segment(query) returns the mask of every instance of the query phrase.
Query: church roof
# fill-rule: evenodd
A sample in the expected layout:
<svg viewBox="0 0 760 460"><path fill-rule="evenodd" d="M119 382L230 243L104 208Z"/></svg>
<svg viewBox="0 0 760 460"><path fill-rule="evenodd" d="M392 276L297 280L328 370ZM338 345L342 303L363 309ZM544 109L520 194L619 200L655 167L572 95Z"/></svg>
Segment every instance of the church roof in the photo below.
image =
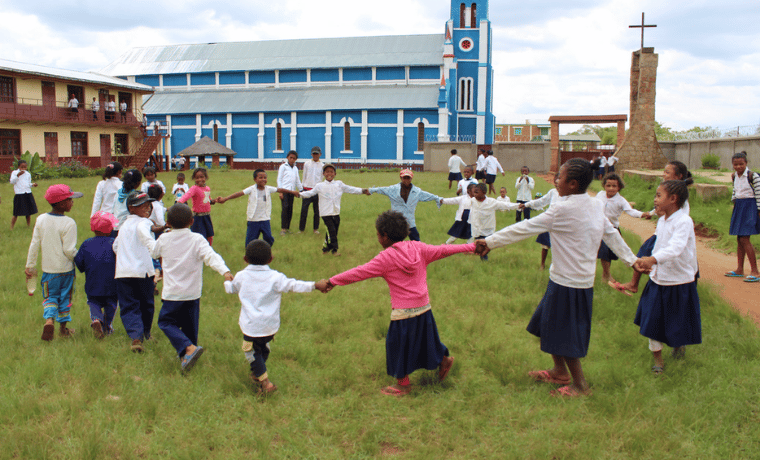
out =
<svg viewBox="0 0 760 460"><path fill-rule="evenodd" d="M412 35L284 40L197 44L134 48L101 70L105 75L128 76L179 73L235 71L255 71L259 70L385 66L414 66L441 65L445 36L441 34Z"/></svg>
<svg viewBox="0 0 760 460"><path fill-rule="evenodd" d="M309 87L213 90L181 91L163 91L155 93L145 104L144 111L150 114L183 114L300 111L383 109L394 110L398 109L437 108L437 102L439 89L437 84L429 85L344 86L319 86Z"/></svg>

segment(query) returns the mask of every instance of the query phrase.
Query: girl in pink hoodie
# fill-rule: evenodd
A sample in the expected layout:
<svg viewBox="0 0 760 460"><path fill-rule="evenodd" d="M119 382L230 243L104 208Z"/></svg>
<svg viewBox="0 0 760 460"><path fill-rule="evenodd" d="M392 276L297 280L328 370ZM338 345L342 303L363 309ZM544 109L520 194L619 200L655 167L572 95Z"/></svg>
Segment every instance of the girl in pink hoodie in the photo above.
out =
<svg viewBox="0 0 760 460"><path fill-rule="evenodd" d="M392 307L391 320L386 340L387 373L398 380L397 384L386 387L381 390L383 394L400 396L410 393L409 374L418 369L439 370L439 380L443 382L455 360L449 356L449 350L440 341L435 321L431 309L426 277L428 263L457 253L474 252L475 244L433 246L417 241L404 241L409 231L408 223L402 213L388 210L379 216L375 223L379 243L385 248L369 262L332 277L328 281L329 288L339 285L345 285L376 277L383 277L389 286Z"/></svg>

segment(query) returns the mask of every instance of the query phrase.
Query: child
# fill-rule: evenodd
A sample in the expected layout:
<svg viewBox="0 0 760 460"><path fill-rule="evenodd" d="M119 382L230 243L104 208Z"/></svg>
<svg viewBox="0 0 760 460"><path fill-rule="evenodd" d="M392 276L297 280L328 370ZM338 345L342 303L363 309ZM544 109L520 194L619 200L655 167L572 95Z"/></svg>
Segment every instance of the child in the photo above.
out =
<svg viewBox="0 0 760 460"><path fill-rule="evenodd" d="M760 282L760 275L758 271L755 250L750 240L750 236L760 233L760 179L757 174L747 168L747 156L745 151L733 155L732 164L735 171L732 175L733 187L732 200L734 204L730 223L729 234L737 236L737 269L731 272L726 273L726 276L742 277L744 273L744 260L745 254L750 266L750 275L746 276L744 282Z"/></svg>
<svg viewBox="0 0 760 460"><path fill-rule="evenodd" d="M339 252L338 233L340 225L340 211L341 197L344 192L358 195L363 193L363 189L347 185L339 180L334 180L336 173L335 167L330 164L326 164L323 169L324 181L317 184L312 190L301 192L300 196L307 198L317 195L319 198L319 212L327 229L322 250L323 254L331 252L335 256L340 256Z"/></svg>
<svg viewBox="0 0 760 460"><path fill-rule="evenodd" d="M210 215L211 205L215 204L215 200L210 199L210 188L205 184L208 178L208 174L205 168L199 167L194 170L192 175L195 185L191 187L188 192L181 197L177 199L177 203L185 203L192 198L192 208L194 215L193 224L191 230L204 236L208 240L209 244L213 243L214 230Z"/></svg>
<svg viewBox="0 0 760 460"><path fill-rule="evenodd" d="M497 201L507 203L511 203L510 199L507 195L507 191L505 187L501 187L499 191L499 195L496 199Z"/></svg>
<svg viewBox="0 0 760 460"><path fill-rule="evenodd" d="M431 308L426 277L428 265L432 262L461 252L473 252L475 244L431 246L417 241L402 241L408 236L409 225L404 215L392 210L381 213L375 223L378 241L384 249L368 263L331 277L327 283L328 290L337 285L346 285L371 278L383 277L389 286L392 306L391 321L386 338L387 373L396 379L398 383L381 389L383 394L401 396L410 393L409 374L418 369L439 369L438 378L443 382L455 361L446 346L441 343Z"/></svg>
<svg viewBox="0 0 760 460"><path fill-rule="evenodd" d="M634 265L636 258L604 214L603 204L589 196L586 191L594 176L594 172L598 166L580 158L573 158L560 167L560 175L556 186L559 196L568 198L552 204L547 211L536 217L510 226L499 231L484 240L477 241L478 253L485 254L491 249L503 246L548 231L551 236L553 256L548 287L527 328L528 332L540 338L541 350L552 355L554 365L553 369L529 372L529 376L538 381L566 385L551 393L558 396L578 396L591 394L579 360L587 354L591 329L593 289L596 265L595 253L602 239L629 265Z"/></svg>
<svg viewBox="0 0 760 460"><path fill-rule="evenodd" d="M113 228L119 222L114 215L103 211L98 211L90 217L90 228L96 235L84 241L76 255L74 261L80 272L85 273L85 292L87 296L87 303L90 309L91 327L96 338L100 339L113 331L112 323L117 307L117 300L115 274L116 258L113 249L114 238L110 236Z"/></svg>
<svg viewBox="0 0 760 460"><path fill-rule="evenodd" d="M13 216L11 222L11 230L13 230L18 216L25 216L28 228L31 222L30 216L39 213L32 192L32 187L37 187L38 184L32 182L31 174L28 171L28 163L24 160L18 160L17 169L12 172L10 178L10 182L14 187L14 195Z"/></svg>
<svg viewBox="0 0 760 460"><path fill-rule="evenodd" d="M80 192L73 192L70 187L64 184L57 184L49 187L46 192L45 197L52 207L52 212L39 216L36 220L26 262L25 273L27 280L35 276L38 253L42 253L41 267L43 272L41 283L43 295L43 316L46 321L43 329L42 340L49 341L53 340L55 328L54 320L60 324L60 337L70 337L73 333L73 329L67 328L67 323L71 321L70 310L75 277L74 260L76 253L77 229L76 222L64 214L71 211L73 204L73 198L79 198L84 195Z"/></svg>
<svg viewBox="0 0 760 460"><path fill-rule="evenodd" d="M247 217L247 228L245 244L246 248L252 240L257 239L261 235L270 246L274 244L274 239L272 235L270 222L271 216L271 199L268 197L273 193L277 192L283 194L297 194L299 193L286 189L280 189L266 185L267 183L267 175L265 171L261 169L256 169L253 174L255 184L241 191L235 193L227 197L217 197L216 202L221 204L231 199L235 199L244 195L248 195Z"/></svg>
<svg viewBox="0 0 760 460"><path fill-rule="evenodd" d="M478 182L470 183L466 188L466 194L461 196L450 198L442 198L439 202L443 205L453 205L455 204L459 206L456 214L454 223L448 232L449 237L444 244L452 244L457 238L469 241L472 239L471 227L469 222L469 218L471 206L471 199L473 196L473 191Z"/></svg>
<svg viewBox="0 0 760 460"><path fill-rule="evenodd" d="M655 208L660 216L656 231L657 238L651 256L642 258L641 268L645 270L653 269L642 293L634 322L640 329L640 333L649 339L649 348L653 353L655 364L651 370L656 374L661 374L665 368L662 353L663 343L673 347L673 357L679 359L684 357L686 345L701 344L701 324L700 305L695 278L697 271L696 247L693 221L682 207L689 194L687 186L684 181L665 181L657 189L655 200Z"/></svg>
<svg viewBox="0 0 760 460"><path fill-rule="evenodd" d="M307 191L313 189L323 178L323 173L324 163L320 160L321 152L321 147L315 146L311 149L312 160L304 162L303 169L303 190ZM306 226L309 206L313 206L313 230L314 234L319 234L319 197L315 195L309 198L303 198L302 203L299 224L299 233L304 233Z"/></svg>
<svg viewBox="0 0 760 460"><path fill-rule="evenodd" d="M134 191L130 194L126 201L130 215L125 219L112 247L116 255L116 264L115 275L121 320L129 337L132 341L130 349L134 352L140 353L144 351L143 340L149 339L154 315L154 279L155 271L151 255L156 242L151 232L151 222L148 218L151 212L153 199L146 194Z"/></svg>
<svg viewBox="0 0 760 460"><path fill-rule="evenodd" d="M458 182L457 190L456 193L458 196L463 194L467 196L467 189L469 184L477 184L478 181L472 177L473 173L473 169L470 165L464 168L464 178Z"/></svg>
<svg viewBox="0 0 760 460"><path fill-rule="evenodd" d="M189 188L188 184L185 183L185 173L178 173L176 178L177 182L173 185L172 192L175 198L175 204L178 199L182 197L184 194L188 192Z"/></svg>
<svg viewBox="0 0 760 460"><path fill-rule="evenodd" d="M164 185L161 181L156 178L157 177L156 168L149 166L144 166L142 173L146 181L141 185L141 192L146 193L148 192L148 188L153 185L159 185L165 194L166 189Z"/></svg>
<svg viewBox="0 0 760 460"><path fill-rule="evenodd" d="M166 212L166 208L163 204L162 200L164 193L163 189L157 184L153 184L148 187L147 195L155 201L151 202L152 208L149 218L152 224L151 230L156 240L168 227L164 217ZM153 263L155 271L154 280L154 294L158 294L156 286L158 282L162 280L161 263L158 258L154 258Z"/></svg>
<svg viewBox="0 0 760 460"><path fill-rule="evenodd" d="M187 372L194 366L204 349L198 345L199 313L199 303L202 292L203 270L204 263L223 276L229 282L233 278L222 257L216 253L202 236L189 230L193 220L192 210L185 204L178 203L169 208L167 215L168 225L173 229L158 239L151 253L153 258L161 258L164 272L164 282L162 292L162 307L159 315L158 326L166 335L176 350L181 362L182 371Z"/></svg>
<svg viewBox="0 0 760 460"><path fill-rule="evenodd" d="M287 155L285 162L279 167L277 179L277 187L295 192L302 190L302 184L296 164L298 156L296 150L291 150ZM280 198L282 203L281 216L281 230L280 235L288 234L292 216L294 195L290 194L286 194L280 193Z"/></svg>
<svg viewBox="0 0 760 460"><path fill-rule="evenodd" d="M485 182L486 176L486 159L487 161L486 153L484 149L479 149L478 153L478 157L476 161L476 174L475 176L476 180Z"/></svg>
<svg viewBox="0 0 760 460"><path fill-rule="evenodd" d="M517 209L519 205L511 203L507 201L500 201L486 196L487 189L486 184L478 183L473 190L473 196L471 200L470 223L472 235L476 240L486 238L494 233L496 224L495 211L500 210L504 211ZM488 259L487 255L482 255L480 260L487 261Z"/></svg>
<svg viewBox="0 0 760 460"><path fill-rule="evenodd" d="M488 193L496 193L494 186L496 175L500 171L503 177L505 174L504 170L499 162L493 154L493 151L489 150L487 153L486 164L486 181L485 181L488 186Z"/></svg>
<svg viewBox="0 0 760 460"><path fill-rule="evenodd" d="M128 209L126 200L131 193L139 189L142 179L142 175L137 169L132 169L123 174L122 187L118 191L114 199L113 206L113 213L119 222L114 229L112 236L116 237L121 226L130 214Z"/></svg>
<svg viewBox="0 0 760 460"><path fill-rule="evenodd" d="M440 197L422 190L412 184L413 172L408 169L402 169L399 174L401 181L399 184L385 187L374 187L369 189L364 193L369 195L376 193L388 196L391 203L391 210L401 212L407 220L410 228L408 234L410 240L416 241L420 241L420 236L416 227L415 216L416 209L418 202L434 201L440 209Z"/></svg>
<svg viewBox="0 0 760 460"><path fill-rule="evenodd" d="M626 186L618 175L612 173L605 176L602 181L602 185L604 190L597 193L596 197L603 205L605 214L615 228L619 233L619 217L623 212L635 218L649 217L649 215L632 208L627 200L618 193ZM611 265L611 261L619 259L602 240L596 257L600 259L603 271L603 281L608 283L617 289L620 284L612 278L610 271Z"/></svg>
<svg viewBox="0 0 760 460"><path fill-rule="evenodd" d="M559 174L555 174L554 182L555 188L551 189L547 194L520 205L527 208L536 210L541 209L559 200L563 200L567 197L559 197L556 187L557 185ZM547 231L538 235L536 239L536 243L540 244L542 248L541 255L540 269L545 271L545 264L549 249L551 248L551 240L550 235Z"/></svg>
<svg viewBox="0 0 760 460"><path fill-rule="evenodd" d="M239 323L243 336L243 350L250 365L252 382L258 387L260 393L272 393L278 388L269 380L266 365L270 350L269 343L278 331L280 324L280 307L282 294L286 292L311 292L316 288L326 293L328 283L324 280L314 283L287 278L284 274L271 269L268 265L273 259L270 245L261 240L253 240L246 247L244 261L249 264L245 269L237 273L232 281L224 281L225 291L229 294L238 294L241 304Z"/></svg>
<svg viewBox="0 0 760 460"><path fill-rule="evenodd" d="M96 189L91 212L91 218L96 212L101 211L113 214L114 210L114 204L119 191L123 186L121 178L123 171L122 165L118 162L113 162L106 165L102 181L99 182Z"/></svg>
<svg viewBox="0 0 760 460"><path fill-rule="evenodd" d="M449 187L450 190L454 181L458 182L462 180L462 175L460 171L460 167L467 167L467 166L458 154L456 149L451 149L451 156L448 161L449 173L448 175Z"/></svg>
<svg viewBox="0 0 760 460"><path fill-rule="evenodd" d="M521 168L521 176L517 178L515 186L517 190L516 202L524 204L532 199L532 194L535 184L534 179L529 176L530 170L526 165ZM516 210L516 222L520 222L524 213L525 219L530 219L530 208L524 208Z"/></svg>

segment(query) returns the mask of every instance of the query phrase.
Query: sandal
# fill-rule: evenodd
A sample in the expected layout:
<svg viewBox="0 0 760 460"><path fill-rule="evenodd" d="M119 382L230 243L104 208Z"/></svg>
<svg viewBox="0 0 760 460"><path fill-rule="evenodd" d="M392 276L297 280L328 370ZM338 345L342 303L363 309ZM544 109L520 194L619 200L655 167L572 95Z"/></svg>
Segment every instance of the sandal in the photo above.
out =
<svg viewBox="0 0 760 460"><path fill-rule="evenodd" d="M743 281L746 282L760 282L760 277L749 275L745 277Z"/></svg>
<svg viewBox="0 0 760 460"><path fill-rule="evenodd" d="M443 381L446 377L453 365L454 359L453 357L448 357L444 356L443 360L441 362L439 370L439 381Z"/></svg>
<svg viewBox="0 0 760 460"><path fill-rule="evenodd" d="M731 272L726 272L724 276L729 277L744 277L744 275L742 274L737 273L734 271L729 271Z"/></svg>
<svg viewBox="0 0 760 460"><path fill-rule="evenodd" d="M571 386L567 385L551 391L550 395L557 397L576 397L589 396L592 394L590 390L585 391L587 392L582 392Z"/></svg>
<svg viewBox="0 0 760 460"><path fill-rule="evenodd" d="M628 291L622 283L615 281L608 281L608 285L614 289L630 297L632 296L632 293Z"/></svg>
<svg viewBox="0 0 760 460"><path fill-rule="evenodd" d="M198 359L204 352L204 347L197 346L193 352L188 355L187 353L182 357L181 366L183 372L187 372L192 369L196 363Z"/></svg>
<svg viewBox="0 0 760 460"><path fill-rule="evenodd" d="M654 365L653 367L652 365L652 370L653 374L658 375L664 373L664 367L662 366Z"/></svg>
<svg viewBox="0 0 760 460"><path fill-rule="evenodd" d="M401 396L408 395L411 390L411 385L399 386L401 385L392 385L381 389L381 393L385 395L396 396Z"/></svg>
<svg viewBox="0 0 760 460"><path fill-rule="evenodd" d="M538 382L554 384L567 385L571 382L571 377L567 377L566 379L562 379L553 377L548 370L542 370L538 371L529 371L528 376L533 378L534 380Z"/></svg>

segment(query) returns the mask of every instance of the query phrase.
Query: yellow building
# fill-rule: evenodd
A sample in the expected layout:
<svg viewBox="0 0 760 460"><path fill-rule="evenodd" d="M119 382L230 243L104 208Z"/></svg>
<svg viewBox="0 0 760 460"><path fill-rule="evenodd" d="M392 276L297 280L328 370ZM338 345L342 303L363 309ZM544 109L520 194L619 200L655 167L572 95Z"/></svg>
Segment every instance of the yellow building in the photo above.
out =
<svg viewBox="0 0 760 460"><path fill-rule="evenodd" d="M95 73L58 69L0 59L0 172L9 171L14 157L26 151L37 152L49 163L56 163L73 158L92 167L99 167L111 161L112 156L129 161L130 157L117 157L121 155L134 155L152 143L143 126L142 96L153 93L153 87Z"/></svg>

